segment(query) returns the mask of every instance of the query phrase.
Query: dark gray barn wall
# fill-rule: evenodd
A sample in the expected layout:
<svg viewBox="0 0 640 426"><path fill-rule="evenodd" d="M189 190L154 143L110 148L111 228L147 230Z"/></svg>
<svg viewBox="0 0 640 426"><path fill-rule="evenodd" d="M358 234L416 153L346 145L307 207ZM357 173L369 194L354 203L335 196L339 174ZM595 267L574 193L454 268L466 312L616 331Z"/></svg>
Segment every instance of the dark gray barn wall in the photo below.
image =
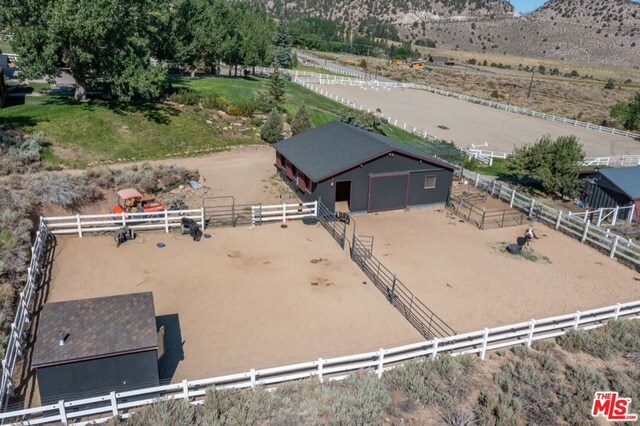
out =
<svg viewBox="0 0 640 426"><path fill-rule="evenodd" d="M604 176L600 176L595 183L587 183L587 191L589 194L586 198L587 203L592 209L607 208L612 208L618 206L623 207L631 205L632 201L608 180ZM619 219L627 219L629 212L620 212Z"/></svg>
<svg viewBox="0 0 640 426"><path fill-rule="evenodd" d="M144 352L135 353L54 366L37 368L37 377L42 405L51 404L78 394L94 396L98 394L105 394L113 390L131 389L157 386L159 382L157 356L157 352L153 350Z"/></svg>
<svg viewBox="0 0 640 426"><path fill-rule="evenodd" d="M453 172L430 163L421 163L415 159L398 154L392 157L384 156L364 164L363 167L356 167L327 180L314 184L313 196L309 199L320 199L331 211L335 209L335 182L351 180L351 212L357 212L367 211L369 190L369 174L401 172L406 171L410 172L409 191L409 205L423 205L446 202L453 176ZM424 190L424 179L426 175L437 175L436 188ZM334 186L330 186L333 180Z"/></svg>

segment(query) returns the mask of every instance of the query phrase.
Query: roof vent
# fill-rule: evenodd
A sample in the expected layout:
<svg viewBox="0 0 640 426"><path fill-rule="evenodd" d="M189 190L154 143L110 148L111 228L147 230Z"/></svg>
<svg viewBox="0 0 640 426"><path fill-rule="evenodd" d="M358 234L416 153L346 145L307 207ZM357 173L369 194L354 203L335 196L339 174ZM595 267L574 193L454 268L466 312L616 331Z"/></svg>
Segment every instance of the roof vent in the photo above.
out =
<svg viewBox="0 0 640 426"><path fill-rule="evenodd" d="M59 346L64 346L66 338L66 336L64 332L63 331L59 331L58 333L59 341Z"/></svg>

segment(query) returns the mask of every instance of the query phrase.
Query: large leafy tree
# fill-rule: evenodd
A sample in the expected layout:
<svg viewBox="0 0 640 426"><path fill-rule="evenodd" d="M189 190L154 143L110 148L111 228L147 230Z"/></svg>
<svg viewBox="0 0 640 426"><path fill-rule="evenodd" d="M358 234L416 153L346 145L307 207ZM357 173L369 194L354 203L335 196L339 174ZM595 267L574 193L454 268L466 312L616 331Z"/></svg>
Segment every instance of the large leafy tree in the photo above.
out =
<svg viewBox="0 0 640 426"><path fill-rule="evenodd" d="M22 77L37 78L44 76L59 76L63 69L68 69L77 83L75 96L79 101L85 97L87 85L93 82L108 82L113 93L124 100L137 95L150 97L158 95L164 76L164 68L152 65L150 60L159 39L158 34L167 22L163 18L169 6L164 0L4 0L0 13L14 35L13 47L20 56L20 66Z"/></svg>
<svg viewBox="0 0 640 426"><path fill-rule="evenodd" d="M272 57L272 45L271 41L274 35L276 28L275 22L262 11L252 10L245 14L242 21L240 30L242 37L241 47L244 65L254 67L253 72L255 75L255 66L266 66L270 64Z"/></svg>
<svg viewBox="0 0 640 426"><path fill-rule="evenodd" d="M532 145L527 145L515 149L513 154L509 156L506 165L507 171L520 179L527 178L540 182L545 191L551 194L566 196L575 196L579 193L582 183L577 174L579 170L579 165L584 159L585 154L576 136L562 136L554 140L547 134Z"/></svg>
<svg viewBox="0 0 640 426"><path fill-rule="evenodd" d="M618 122L622 124L625 129L630 130L636 130L640 129L640 93L637 93L634 98L629 102L617 102L611 109L610 115Z"/></svg>

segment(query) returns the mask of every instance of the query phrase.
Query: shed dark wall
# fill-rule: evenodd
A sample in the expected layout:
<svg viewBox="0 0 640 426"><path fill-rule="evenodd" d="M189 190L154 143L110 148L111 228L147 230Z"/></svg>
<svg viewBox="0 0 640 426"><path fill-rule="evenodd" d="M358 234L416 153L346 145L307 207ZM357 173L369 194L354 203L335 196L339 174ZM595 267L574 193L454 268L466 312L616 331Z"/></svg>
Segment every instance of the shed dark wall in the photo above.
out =
<svg viewBox="0 0 640 426"><path fill-rule="evenodd" d="M73 363L38 368L36 372L42 405L55 403L62 399L68 399L74 395L78 397L89 396L94 396L114 390L129 390L138 388L159 386L157 350L115 356Z"/></svg>
<svg viewBox="0 0 640 426"><path fill-rule="evenodd" d="M352 212L363 212L368 210L369 194L369 176L375 174L402 172L409 172L408 206L425 205L446 202L453 178L453 172L438 166L398 154L394 154L394 157L384 156L342 173L334 177L312 185L311 194L298 191L298 195L306 202L321 199L323 204L333 212L335 209L335 182L344 181L351 181L351 197L350 208ZM436 176L436 189L424 189L424 182L425 176ZM334 186L330 186L333 181Z"/></svg>
<svg viewBox="0 0 640 426"><path fill-rule="evenodd" d="M586 194L584 201L589 207L594 209L605 208L613 208L617 206L624 207L632 205L632 200L626 195L620 192L619 189L603 176L598 176L596 183L591 183L587 182L585 190ZM619 219L627 219L630 212L626 211L620 213Z"/></svg>

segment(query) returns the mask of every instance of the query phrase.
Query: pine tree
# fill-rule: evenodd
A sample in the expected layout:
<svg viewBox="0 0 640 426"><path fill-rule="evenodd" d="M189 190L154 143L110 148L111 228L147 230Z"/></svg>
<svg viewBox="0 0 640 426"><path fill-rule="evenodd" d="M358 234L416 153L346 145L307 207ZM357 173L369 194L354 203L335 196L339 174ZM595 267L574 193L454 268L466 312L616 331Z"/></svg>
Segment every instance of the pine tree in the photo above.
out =
<svg viewBox="0 0 640 426"><path fill-rule="evenodd" d="M275 48L275 52L273 60L274 65L285 68L290 68L292 61L291 51L292 42L286 24L281 22L275 35L273 41Z"/></svg>
<svg viewBox="0 0 640 426"><path fill-rule="evenodd" d="M269 114L266 121L262 127L260 133L262 139L266 142L272 144L277 142L283 139L282 135L283 131L282 118L280 111L275 107Z"/></svg>
<svg viewBox="0 0 640 426"><path fill-rule="evenodd" d="M280 109L282 104L285 92L285 84L282 72L278 67L275 67L274 71L270 78L269 85L269 94L271 106L274 108Z"/></svg>
<svg viewBox="0 0 640 426"><path fill-rule="evenodd" d="M304 104L298 110L292 120L291 125L292 134L295 135L302 133L312 128L308 112Z"/></svg>

